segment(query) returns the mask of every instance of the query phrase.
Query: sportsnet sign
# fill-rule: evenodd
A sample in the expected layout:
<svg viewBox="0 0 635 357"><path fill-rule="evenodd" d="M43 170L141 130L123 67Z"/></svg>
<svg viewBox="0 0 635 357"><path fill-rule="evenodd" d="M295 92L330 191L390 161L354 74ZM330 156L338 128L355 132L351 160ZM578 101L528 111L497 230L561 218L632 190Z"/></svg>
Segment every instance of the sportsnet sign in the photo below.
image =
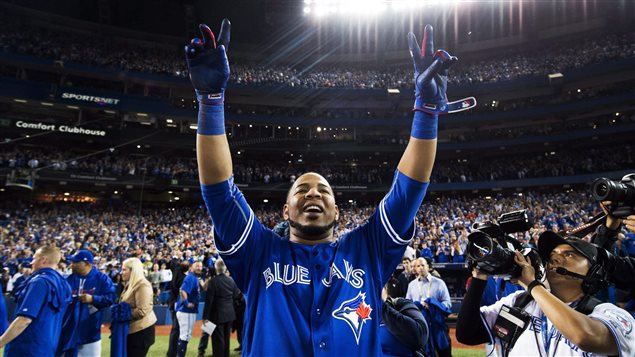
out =
<svg viewBox="0 0 635 357"><path fill-rule="evenodd" d="M70 134L86 135L95 136L99 136L103 137L106 136L106 131L101 130L89 129L74 126L50 124L39 122L33 123L19 120L15 124L16 128L49 131L53 131Z"/></svg>
<svg viewBox="0 0 635 357"><path fill-rule="evenodd" d="M121 100L116 98L102 97L90 95L74 93L70 92L64 92L60 95L62 99L71 100L87 103L95 104L101 106L117 106Z"/></svg>

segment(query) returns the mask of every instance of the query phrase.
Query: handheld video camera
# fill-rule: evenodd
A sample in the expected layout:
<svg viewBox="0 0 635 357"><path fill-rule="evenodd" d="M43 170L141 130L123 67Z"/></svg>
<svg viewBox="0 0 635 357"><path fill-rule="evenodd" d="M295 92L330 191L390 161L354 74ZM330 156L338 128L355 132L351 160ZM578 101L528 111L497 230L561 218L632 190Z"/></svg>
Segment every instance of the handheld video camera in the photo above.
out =
<svg viewBox="0 0 635 357"><path fill-rule="evenodd" d="M609 213L613 216L619 218L624 218L635 213L635 172L624 176L620 181L616 181L606 178L597 178L592 184L592 195L595 200L599 202L606 201L611 201L612 205L609 207Z"/></svg>
<svg viewBox="0 0 635 357"><path fill-rule="evenodd" d="M497 275L506 278L518 278L523 270L514 262L515 250L520 251L524 256L529 257L536 272L536 279L541 281L545 274L545 269L542 261L537 251L531 248L524 248L519 241L510 235L511 233L524 232L530 229L532 225L525 209L503 214L494 222L474 223L473 227L474 231L468 235L468 241L467 254L469 263L489 275Z"/></svg>

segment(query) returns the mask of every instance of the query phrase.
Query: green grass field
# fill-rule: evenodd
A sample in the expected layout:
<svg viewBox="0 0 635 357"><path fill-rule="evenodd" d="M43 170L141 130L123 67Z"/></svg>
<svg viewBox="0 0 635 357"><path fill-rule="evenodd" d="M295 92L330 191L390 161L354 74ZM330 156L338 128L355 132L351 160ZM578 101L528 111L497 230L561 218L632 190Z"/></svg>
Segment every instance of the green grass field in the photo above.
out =
<svg viewBox="0 0 635 357"><path fill-rule="evenodd" d="M168 336L156 336L155 342L151 347L148 353L147 357L165 357L168 347ZM485 357L485 350L482 348L453 348L452 353L453 357ZM197 349L201 337L194 336L188 345L186 357L197 357L198 353ZM102 333L102 351L101 356L106 357L110 356L110 333ZM233 351L238 345L237 340L232 338L231 342L230 357L241 357L240 352ZM211 339L209 340L205 356L212 356L211 343ZM4 348L0 348L0 355L4 352ZM132 357L138 357L136 356L129 356Z"/></svg>
<svg viewBox="0 0 635 357"><path fill-rule="evenodd" d="M155 344L150 349L148 355L150 357L164 357L168 347L168 336L157 336ZM484 350L478 349L461 349L455 348L453 351L453 357L481 357L485 356ZM197 349L199 341L199 337L193 337L188 345L187 356L190 357L197 357ZM102 334L102 356L110 356L110 343L109 334ZM237 341L232 338L231 345L230 356L235 357L239 357L241 353L232 350L237 347ZM205 356L212 356L211 346L211 342L210 340Z"/></svg>

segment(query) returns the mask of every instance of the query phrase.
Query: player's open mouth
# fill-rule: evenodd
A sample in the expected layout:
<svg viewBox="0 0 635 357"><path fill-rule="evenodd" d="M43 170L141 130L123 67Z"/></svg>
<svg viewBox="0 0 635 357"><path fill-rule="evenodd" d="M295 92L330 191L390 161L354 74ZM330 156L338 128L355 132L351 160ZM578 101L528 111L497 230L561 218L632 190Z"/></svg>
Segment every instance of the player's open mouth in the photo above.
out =
<svg viewBox="0 0 635 357"><path fill-rule="evenodd" d="M305 207L304 206L303 212L312 213L321 213L324 211L323 208L317 205L309 205Z"/></svg>

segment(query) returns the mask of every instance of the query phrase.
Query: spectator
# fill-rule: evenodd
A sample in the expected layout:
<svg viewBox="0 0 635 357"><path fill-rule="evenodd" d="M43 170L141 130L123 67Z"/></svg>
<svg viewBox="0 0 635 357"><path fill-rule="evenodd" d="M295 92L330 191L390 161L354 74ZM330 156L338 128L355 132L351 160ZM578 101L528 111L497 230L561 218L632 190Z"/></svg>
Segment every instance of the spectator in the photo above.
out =
<svg viewBox="0 0 635 357"><path fill-rule="evenodd" d="M231 277L228 276L227 269L223 261L219 259L215 263L215 271L217 275L208 281L203 318L204 321L209 321L216 325L211 337L212 341L213 356L224 357L229 357L230 349L230 332L232 323L236 318L236 314L234 308L235 301L240 299L242 294ZM199 345L198 350L199 357L203 357L210 336L203 332Z"/></svg>
<svg viewBox="0 0 635 357"><path fill-rule="evenodd" d="M168 350L166 354L167 357L177 357L177 350L180 333L179 321L176 314L176 305L180 292L180 288L187 274L190 269L190 265L188 261L182 261L175 266L174 277L170 289L170 296L168 302L168 306L172 316L172 326L170 334Z"/></svg>
<svg viewBox="0 0 635 357"><path fill-rule="evenodd" d="M159 264L155 262L152 266L152 270L148 275L148 279L152 286L155 298L156 297L158 297L159 289L161 281L161 274L159 270Z"/></svg>
<svg viewBox="0 0 635 357"><path fill-rule="evenodd" d="M440 356L451 356L451 346L448 327L445 324L443 327L433 326L432 320L436 319L435 312L439 306L449 312L452 305L449 293L446 285L444 281L429 274L429 269L428 262L423 258L418 258L414 264L414 270L418 277L410 283L405 298L421 304L430 316L435 316L435 318L428 318L427 320L430 333L436 338L430 339L433 341L434 349L428 352L435 353ZM443 335L446 339L438 339L437 335Z"/></svg>
<svg viewBox="0 0 635 357"><path fill-rule="evenodd" d="M122 265L122 280L125 286L120 298L120 302L125 302L129 304L132 310L132 319L130 323L127 340L127 356L146 356L150 347L155 341L155 326L157 319L154 313L153 308L152 288L150 283L145 278L141 261L137 258L127 258Z"/></svg>

